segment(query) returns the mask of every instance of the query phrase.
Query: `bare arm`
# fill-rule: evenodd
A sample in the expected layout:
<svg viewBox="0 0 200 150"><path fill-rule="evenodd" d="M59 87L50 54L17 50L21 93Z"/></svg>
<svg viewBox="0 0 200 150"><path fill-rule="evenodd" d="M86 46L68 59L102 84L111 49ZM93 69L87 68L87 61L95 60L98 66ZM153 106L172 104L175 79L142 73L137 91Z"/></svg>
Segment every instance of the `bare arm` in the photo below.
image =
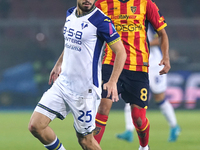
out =
<svg viewBox="0 0 200 150"><path fill-rule="evenodd" d="M168 73L168 71L169 71L171 67L170 65L169 50L169 45L168 36L165 30L166 29L161 29L163 30L158 31L158 35L161 40L161 45L160 45L162 52L163 57L159 65L164 65L164 67L160 72L159 71L160 75Z"/></svg>
<svg viewBox="0 0 200 150"><path fill-rule="evenodd" d="M49 79L49 84L53 83L52 82L52 81L55 82L55 81L58 77L61 72L61 67L63 59L64 49L57 61L55 65L50 74Z"/></svg>
<svg viewBox="0 0 200 150"><path fill-rule="evenodd" d="M124 47L121 41L121 40L117 42L110 46L110 47L116 55L113 68L112 73L108 82L103 85L104 90L107 90L108 92L107 98L108 96L109 98L112 94L112 101L114 102L119 100L117 89L117 82L120 75L124 66L127 55Z"/></svg>
<svg viewBox="0 0 200 150"><path fill-rule="evenodd" d="M160 46L160 42L159 37L155 37L151 42L150 40L150 46Z"/></svg>

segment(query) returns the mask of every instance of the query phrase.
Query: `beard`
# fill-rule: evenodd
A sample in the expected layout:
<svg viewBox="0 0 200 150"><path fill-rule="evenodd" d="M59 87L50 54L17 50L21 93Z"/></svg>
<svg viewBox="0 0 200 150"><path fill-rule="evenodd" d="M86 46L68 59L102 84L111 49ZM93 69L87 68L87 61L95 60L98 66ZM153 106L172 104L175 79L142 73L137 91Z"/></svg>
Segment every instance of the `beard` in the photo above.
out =
<svg viewBox="0 0 200 150"><path fill-rule="evenodd" d="M80 9L85 13L86 13L93 9L94 5L94 4L87 2L91 5L87 6L83 6L84 3L80 4L82 3L78 3L78 5L79 9ZM91 6L91 7L90 8L90 6Z"/></svg>

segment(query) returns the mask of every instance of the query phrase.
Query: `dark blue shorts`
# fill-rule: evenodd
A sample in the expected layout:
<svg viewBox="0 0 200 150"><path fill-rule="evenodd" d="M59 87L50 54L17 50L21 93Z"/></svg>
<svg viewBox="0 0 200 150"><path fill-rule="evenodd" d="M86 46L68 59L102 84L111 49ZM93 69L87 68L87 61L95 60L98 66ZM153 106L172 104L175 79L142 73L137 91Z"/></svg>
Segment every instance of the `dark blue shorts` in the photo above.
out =
<svg viewBox="0 0 200 150"><path fill-rule="evenodd" d="M136 71L132 71L123 69L123 70L120 76L117 84L118 94L121 94L122 99L127 103L134 104L144 108L148 106L149 92L149 82L148 73ZM105 90L103 90L103 84L107 82L108 82L109 79L112 72L113 66L111 65L104 64L102 67L102 81L103 79L102 86L102 98L106 98L107 96L107 91Z"/></svg>

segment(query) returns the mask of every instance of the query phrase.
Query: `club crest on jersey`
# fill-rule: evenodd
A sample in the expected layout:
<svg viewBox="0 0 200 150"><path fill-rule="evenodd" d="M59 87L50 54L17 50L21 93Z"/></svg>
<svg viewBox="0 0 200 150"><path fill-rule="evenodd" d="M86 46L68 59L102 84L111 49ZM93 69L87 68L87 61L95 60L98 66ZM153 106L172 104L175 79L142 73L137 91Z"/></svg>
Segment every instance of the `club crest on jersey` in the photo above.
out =
<svg viewBox="0 0 200 150"><path fill-rule="evenodd" d="M137 8L136 6L132 6L130 7L133 14L136 12Z"/></svg>
<svg viewBox="0 0 200 150"><path fill-rule="evenodd" d="M81 25L82 29L83 29L89 26L88 25L88 24L83 22Z"/></svg>

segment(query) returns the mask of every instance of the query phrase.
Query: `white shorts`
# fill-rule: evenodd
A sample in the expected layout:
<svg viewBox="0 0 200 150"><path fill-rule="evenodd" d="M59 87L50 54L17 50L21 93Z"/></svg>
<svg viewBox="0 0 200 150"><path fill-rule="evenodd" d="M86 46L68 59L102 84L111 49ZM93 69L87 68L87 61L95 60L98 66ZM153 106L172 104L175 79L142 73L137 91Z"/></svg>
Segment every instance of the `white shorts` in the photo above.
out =
<svg viewBox="0 0 200 150"><path fill-rule="evenodd" d="M149 67L149 80L150 88L152 92L152 93L157 94L159 94L165 92L167 88L167 76L166 74L160 75L159 76L159 72L163 67L164 66L160 66L158 65L153 67Z"/></svg>
<svg viewBox="0 0 200 150"><path fill-rule="evenodd" d="M152 92L152 93L157 94L165 92L167 88L167 76L166 74L162 75L159 75L159 71L161 71L162 70L164 66L159 66L160 60L161 62L162 57L161 53L158 47L151 47L150 49L151 51L149 61L149 80L150 88Z"/></svg>
<svg viewBox="0 0 200 150"><path fill-rule="evenodd" d="M52 120L56 118L64 119L70 111L72 112L74 119L74 127L77 132L81 134L86 135L92 132L95 128L96 107L97 95L94 90L90 89L86 90L87 92L84 93L79 95L74 93L71 90L67 89L68 85L63 82L59 77L56 81L48 91L44 93L44 94L35 109L35 111L39 112L50 118Z"/></svg>

